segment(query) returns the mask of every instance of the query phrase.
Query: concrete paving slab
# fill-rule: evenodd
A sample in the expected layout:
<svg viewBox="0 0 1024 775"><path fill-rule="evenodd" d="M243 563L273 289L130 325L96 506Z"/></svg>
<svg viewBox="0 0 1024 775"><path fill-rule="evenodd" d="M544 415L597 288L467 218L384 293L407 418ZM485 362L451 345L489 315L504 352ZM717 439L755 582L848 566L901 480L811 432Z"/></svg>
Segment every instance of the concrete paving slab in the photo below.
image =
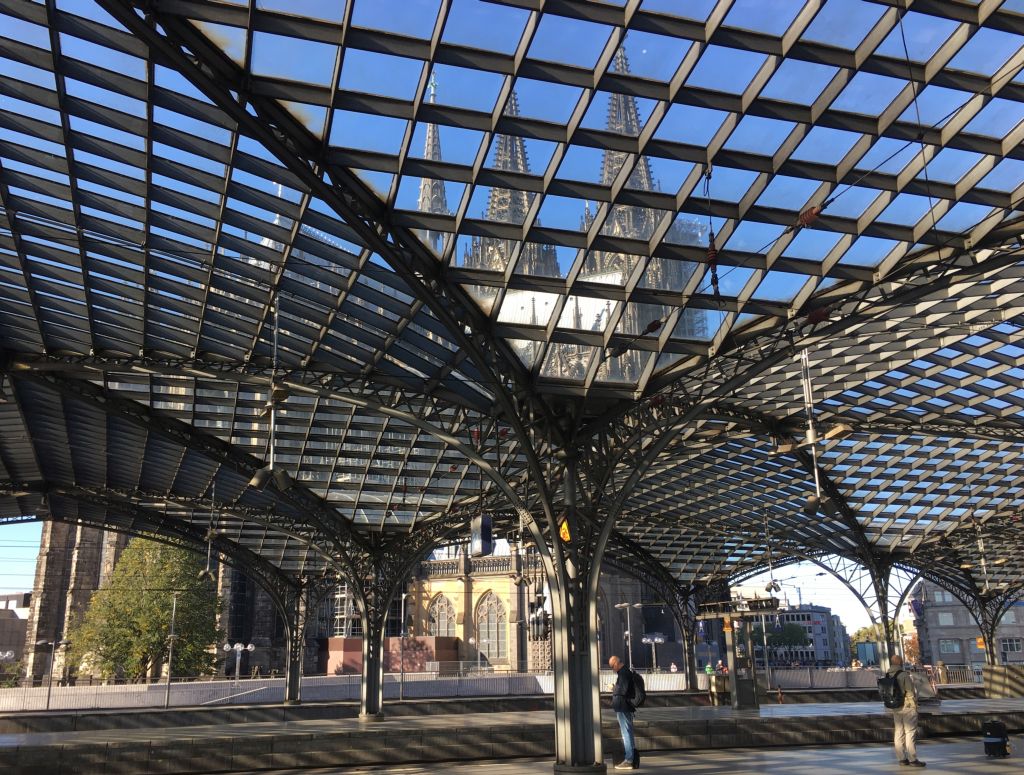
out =
<svg viewBox="0 0 1024 775"><path fill-rule="evenodd" d="M918 770L898 766L890 745L872 744L756 749L734 748L727 749L644 754L640 771L649 775L788 775L862 775L866 773L900 773L904 775ZM980 740L956 738L921 742L918 755L928 764L922 772L933 775L1018 775L1024 767L1024 754L1006 759L985 758ZM418 775L550 775L553 763L547 758L509 762L476 762L465 764L453 763L383 767L359 767L269 771L267 775ZM612 760L606 759L611 774ZM1024 742L1018 739L1017 752Z"/></svg>

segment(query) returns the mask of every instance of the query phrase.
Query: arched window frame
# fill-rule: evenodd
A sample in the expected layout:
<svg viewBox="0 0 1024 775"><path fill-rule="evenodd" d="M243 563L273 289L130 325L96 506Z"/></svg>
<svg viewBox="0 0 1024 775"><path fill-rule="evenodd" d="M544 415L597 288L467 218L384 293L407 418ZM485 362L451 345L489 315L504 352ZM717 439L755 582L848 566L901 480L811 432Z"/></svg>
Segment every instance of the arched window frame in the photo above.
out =
<svg viewBox="0 0 1024 775"><path fill-rule="evenodd" d="M492 591L488 591L480 600L477 606L475 614L475 625L477 642L477 647L482 655L490 662L497 660L507 660L508 656L507 627L507 615L504 607L500 600Z"/></svg>
<svg viewBox="0 0 1024 775"><path fill-rule="evenodd" d="M428 611L428 634L439 637L456 637L456 615L452 601L440 592L432 599Z"/></svg>

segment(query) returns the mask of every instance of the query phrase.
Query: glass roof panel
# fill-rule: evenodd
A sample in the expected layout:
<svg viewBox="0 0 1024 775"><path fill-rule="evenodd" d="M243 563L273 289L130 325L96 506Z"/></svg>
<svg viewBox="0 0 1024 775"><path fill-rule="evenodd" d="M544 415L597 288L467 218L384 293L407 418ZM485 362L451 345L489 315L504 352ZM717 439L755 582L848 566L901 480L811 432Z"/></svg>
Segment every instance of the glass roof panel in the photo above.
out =
<svg viewBox="0 0 1024 775"><path fill-rule="evenodd" d="M966 126L964 132L970 134L975 134L998 139L1003 139L1024 121L1024 103L998 98L991 99Z"/></svg>
<svg viewBox="0 0 1024 775"><path fill-rule="evenodd" d="M344 55L339 83L340 88L347 90L378 95L411 101L414 97L418 87L424 65L422 61L403 57L355 49L347 49Z"/></svg>
<svg viewBox="0 0 1024 775"><path fill-rule="evenodd" d="M655 138L675 142L703 146L708 145L730 114L725 112L690 105L674 104L669 109L655 133Z"/></svg>
<svg viewBox="0 0 1024 775"><path fill-rule="evenodd" d="M908 58L913 62L925 62L934 55L941 45L950 39L959 25L957 21L908 10L902 17L900 22L877 48L874 53L898 59L902 61Z"/></svg>
<svg viewBox="0 0 1024 775"><path fill-rule="evenodd" d="M686 81L687 86L719 91L729 94L743 94L757 73L767 60L767 55L759 53L714 45L708 45Z"/></svg>
<svg viewBox="0 0 1024 775"><path fill-rule="evenodd" d="M528 51L528 56L533 59L550 62L555 62L593 69L611 34L611 28L597 23L550 14L545 14L540 21ZM565 41L572 41L573 45L569 46L565 45Z"/></svg>
<svg viewBox="0 0 1024 775"><path fill-rule="evenodd" d="M447 105L490 113L494 110L499 94L505 80L502 75L475 68L467 68L435 63L432 70L431 78L438 86L436 100L438 104ZM435 101L431 96L430 101Z"/></svg>
<svg viewBox="0 0 1024 775"><path fill-rule="evenodd" d="M527 10L480 0L453 0L451 10L446 20L441 41L508 54L514 52L519 44L530 14ZM375 0L368 0L371 6Z"/></svg>
<svg viewBox="0 0 1024 775"><path fill-rule="evenodd" d="M859 71L853 77L836 99L830 104L830 109L854 114L876 116L882 113L908 85L906 81L896 78L869 72Z"/></svg>
<svg viewBox="0 0 1024 775"><path fill-rule="evenodd" d="M791 134L797 124L788 122L748 115L741 120L730 135L724 146L725 149L744 151L767 156L773 155Z"/></svg>
<svg viewBox="0 0 1024 775"><path fill-rule="evenodd" d="M631 29L627 31L620 49L620 56L631 55L625 62L629 65L620 71L621 64L618 57L614 58L607 72L624 72L644 78L667 82L672 78L682 61L694 43L687 43L677 38Z"/></svg>
<svg viewBox="0 0 1024 775"><path fill-rule="evenodd" d="M781 63L760 94L761 98L802 105L812 105L840 70L836 67L791 59L787 59Z"/></svg>
<svg viewBox="0 0 1024 775"><path fill-rule="evenodd" d="M323 2L323 0L248 0L254 2L257 9L268 11L277 11L294 14L299 16L338 22L342 20L345 5L340 3ZM358 3L355 8L354 15L362 12L364 3ZM236 0L237 4L243 5L247 4L245 0Z"/></svg>
<svg viewBox="0 0 1024 775"><path fill-rule="evenodd" d="M831 0L822 6L802 35L802 39L819 42L849 50L857 49L885 13L886 9L883 5L865 0Z"/></svg>
<svg viewBox="0 0 1024 775"><path fill-rule="evenodd" d="M374 0L353 0L352 25L382 30L425 39L429 39L435 26L440 6L440 0L409 0L403 4L401 13L396 13L384 3ZM288 8L293 13L302 11Z"/></svg>
<svg viewBox="0 0 1024 775"><path fill-rule="evenodd" d="M723 22L724 26L767 33L778 37L783 35L802 8L803 4L802 0L734 0L730 9Z"/></svg>

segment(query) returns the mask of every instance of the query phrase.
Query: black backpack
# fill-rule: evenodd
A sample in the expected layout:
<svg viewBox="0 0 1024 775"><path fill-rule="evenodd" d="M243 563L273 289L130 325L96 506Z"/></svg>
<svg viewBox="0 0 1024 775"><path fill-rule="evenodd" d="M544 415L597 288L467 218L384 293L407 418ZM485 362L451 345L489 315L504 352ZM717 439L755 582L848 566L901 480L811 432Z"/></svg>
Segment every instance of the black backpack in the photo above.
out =
<svg viewBox="0 0 1024 775"><path fill-rule="evenodd" d="M645 682L641 675L634 671L631 671L631 693L627 700L635 708L641 707L646 701L646 696Z"/></svg>
<svg viewBox="0 0 1024 775"><path fill-rule="evenodd" d="M891 709L902 709L905 698L905 693L898 680L899 675L904 671L899 670L891 676L885 675L878 679L877 685L879 693L885 707Z"/></svg>

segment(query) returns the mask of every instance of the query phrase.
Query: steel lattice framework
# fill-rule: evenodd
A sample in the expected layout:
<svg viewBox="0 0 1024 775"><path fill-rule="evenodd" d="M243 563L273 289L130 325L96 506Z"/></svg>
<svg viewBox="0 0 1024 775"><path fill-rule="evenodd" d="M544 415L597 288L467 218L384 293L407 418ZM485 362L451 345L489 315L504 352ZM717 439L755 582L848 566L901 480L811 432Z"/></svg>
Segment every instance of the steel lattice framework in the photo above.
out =
<svg viewBox="0 0 1024 775"><path fill-rule="evenodd" d="M1024 585L1021 528L1024 282L1024 8L1018 0L719 0L326 2L291 6L277 0L0 0L0 520L20 520L49 508L54 517L196 542L216 517L225 554L297 597L313 578L348 577L372 620L415 554L426 552L486 508L504 532L532 534L554 590L561 637L585 639L604 548L670 593L683 620L700 591L765 566L765 518L778 555L825 558L883 617L902 595L906 574L921 572L974 601L988 622ZM292 476L294 487L255 489L248 480L269 459ZM559 761L586 762L594 746L574 730L558 742ZM571 681L555 693L560 714L571 700L592 712ZM801 377L800 351L808 352L810 382Z"/></svg>

